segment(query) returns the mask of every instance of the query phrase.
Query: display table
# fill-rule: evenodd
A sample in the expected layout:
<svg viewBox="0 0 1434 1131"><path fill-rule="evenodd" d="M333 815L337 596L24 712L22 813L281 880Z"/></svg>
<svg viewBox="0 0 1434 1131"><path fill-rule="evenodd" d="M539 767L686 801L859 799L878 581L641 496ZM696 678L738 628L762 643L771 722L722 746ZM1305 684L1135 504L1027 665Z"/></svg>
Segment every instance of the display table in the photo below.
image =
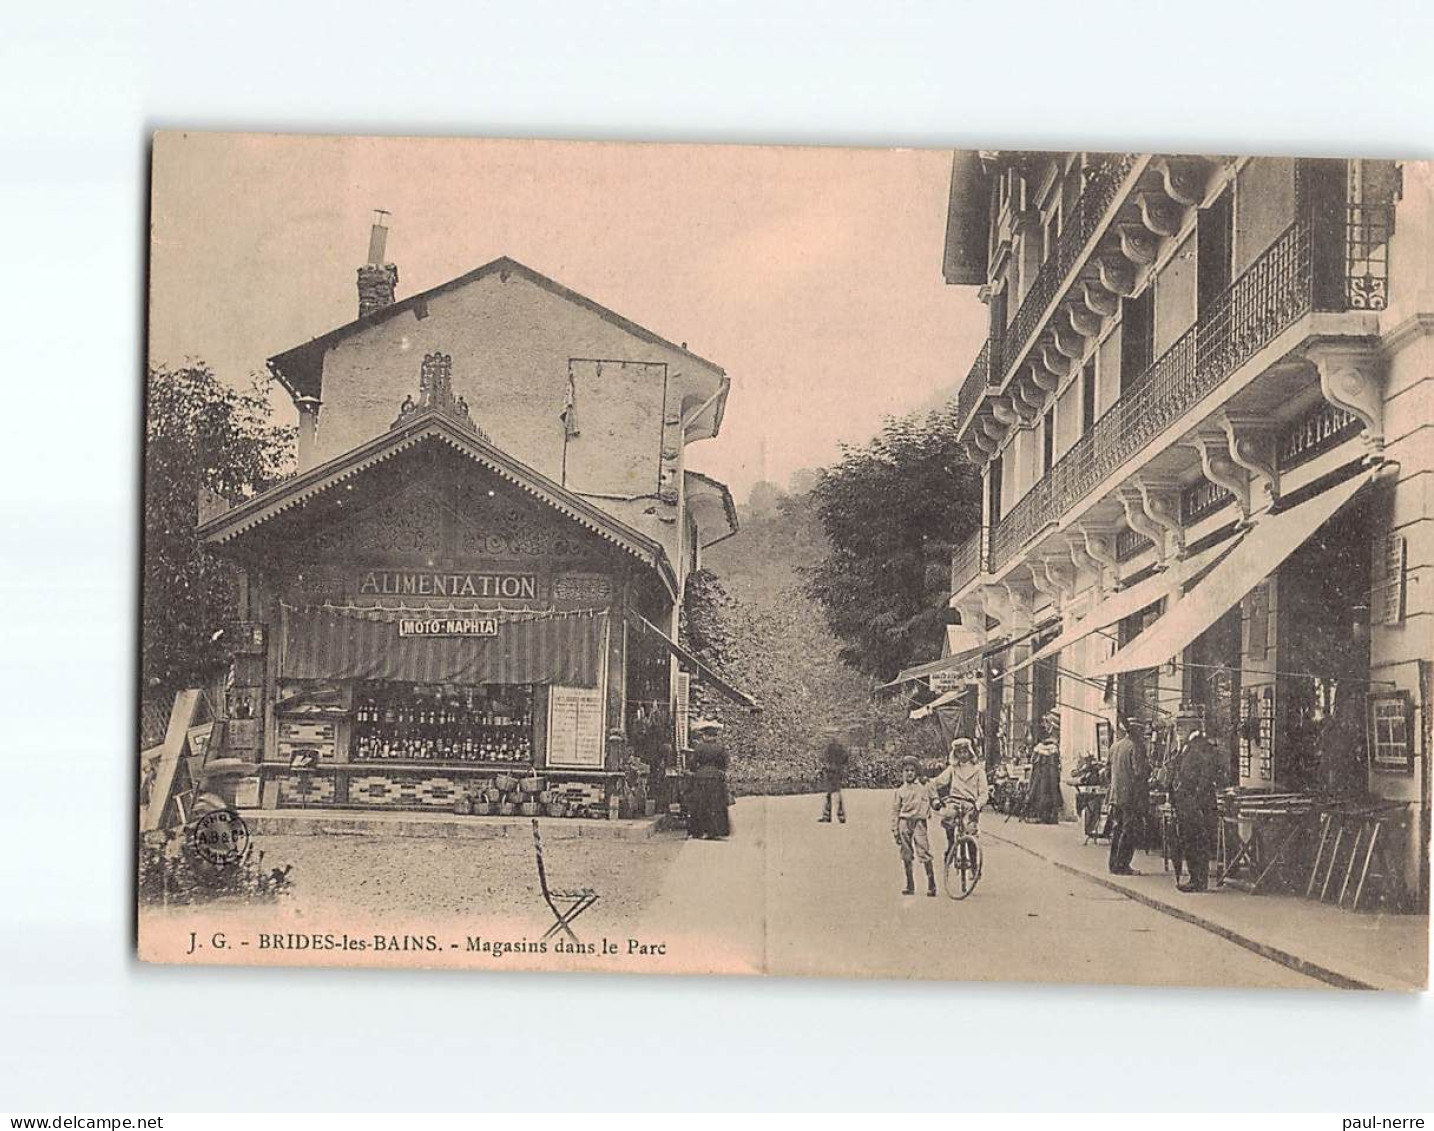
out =
<svg viewBox="0 0 1434 1131"><path fill-rule="evenodd" d="M1220 796L1217 853L1218 863L1217 882L1222 886L1238 887L1251 893L1278 888L1298 891L1308 865L1307 847L1318 822L1315 799L1310 794L1227 790Z"/></svg>

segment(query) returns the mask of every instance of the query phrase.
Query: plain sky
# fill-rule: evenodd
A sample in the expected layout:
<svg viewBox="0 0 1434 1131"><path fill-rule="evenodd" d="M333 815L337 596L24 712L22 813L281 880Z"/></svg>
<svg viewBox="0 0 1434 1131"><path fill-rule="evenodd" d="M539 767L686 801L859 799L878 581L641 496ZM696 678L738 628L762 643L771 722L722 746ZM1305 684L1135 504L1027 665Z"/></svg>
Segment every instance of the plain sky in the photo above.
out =
<svg viewBox="0 0 1434 1131"><path fill-rule="evenodd" d="M156 363L203 359L230 382L263 372L265 358L351 320L356 314L355 270L365 257L373 208L391 212L387 257L399 267L398 298L425 290L505 254L724 367L733 383L722 435L691 450L692 465L727 481L740 500L761 475L783 485L794 470L830 463L842 442L863 442L885 416L928 407L953 391L983 340L986 317L973 289L946 286L941 267L951 155L949 150L710 146L176 133L157 137L153 178L150 353Z"/></svg>

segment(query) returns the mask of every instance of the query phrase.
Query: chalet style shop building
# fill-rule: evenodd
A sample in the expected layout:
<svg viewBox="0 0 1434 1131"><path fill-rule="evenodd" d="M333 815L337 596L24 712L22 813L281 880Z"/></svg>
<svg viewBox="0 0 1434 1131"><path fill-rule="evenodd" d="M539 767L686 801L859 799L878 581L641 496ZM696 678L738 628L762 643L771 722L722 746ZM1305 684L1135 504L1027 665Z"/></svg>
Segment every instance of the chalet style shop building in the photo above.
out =
<svg viewBox="0 0 1434 1131"><path fill-rule="evenodd" d="M379 222L359 277L359 318L268 360L299 411L298 474L272 489L202 520L199 533L210 549L242 566L240 622L226 695L225 751L258 765L240 801L262 807L508 812L607 817L633 801L633 758L649 768L648 797L682 766L688 681L696 676L750 706L750 701L677 646L678 609L703 547L736 532L735 508L725 486L686 467L687 445L718 434L730 383L722 369L510 259L499 259L429 291L395 302L397 269L383 260L387 229Z"/></svg>

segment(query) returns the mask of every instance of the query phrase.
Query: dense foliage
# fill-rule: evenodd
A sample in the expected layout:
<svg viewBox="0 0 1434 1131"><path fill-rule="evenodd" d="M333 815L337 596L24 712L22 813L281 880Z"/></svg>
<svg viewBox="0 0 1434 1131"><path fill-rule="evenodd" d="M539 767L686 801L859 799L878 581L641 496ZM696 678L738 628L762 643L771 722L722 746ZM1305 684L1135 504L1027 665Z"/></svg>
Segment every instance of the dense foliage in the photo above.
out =
<svg viewBox="0 0 1434 1131"><path fill-rule="evenodd" d="M142 679L146 695L163 695L202 683L223 659L215 635L233 615L234 570L202 549L195 534L201 493L207 491L233 503L271 485L283 476L291 457L295 430L274 425L263 386L241 391L221 382L206 365L198 363L177 369L151 368L147 380L144 488Z"/></svg>
<svg viewBox="0 0 1434 1131"><path fill-rule="evenodd" d="M840 646L814 601L802 590L798 567L825 552L825 539L810 495L781 496L765 517L744 514L740 535L709 552L709 567L689 578L683 613L683 642L762 705L756 715L735 707L696 681L693 690L701 713L725 722L724 742L731 758L730 781L737 793L762 794L815 791L819 787L821 754L828 740L839 738L851 751L849 777L853 785L889 785L897 779L896 762L903 753L940 758L934 729L905 722L907 706L903 699L873 698L873 681L839 659Z"/></svg>
<svg viewBox="0 0 1434 1131"><path fill-rule="evenodd" d="M825 555L803 571L805 592L819 604L831 629L841 641L840 657L857 670L887 681L904 666L939 656L946 616L952 550L981 524L981 478L959 451L954 406L926 414L887 419L880 433L864 446L844 448L840 462L820 475L811 495L829 546Z"/></svg>

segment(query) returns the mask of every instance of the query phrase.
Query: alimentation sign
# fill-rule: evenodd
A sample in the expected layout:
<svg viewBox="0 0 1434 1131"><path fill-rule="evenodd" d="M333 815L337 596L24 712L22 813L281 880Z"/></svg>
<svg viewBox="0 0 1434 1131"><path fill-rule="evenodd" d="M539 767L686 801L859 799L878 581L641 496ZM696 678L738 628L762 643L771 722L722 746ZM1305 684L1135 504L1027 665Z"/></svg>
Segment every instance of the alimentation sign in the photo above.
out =
<svg viewBox="0 0 1434 1131"><path fill-rule="evenodd" d="M400 637L497 637L499 630L499 621L495 618L430 618L400 619L398 623Z"/></svg>
<svg viewBox="0 0 1434 1131"><path fill-rule="evenodd" d="M383 596L433 596L526 599L536 599L538 595L537 579L535 574L456 572L441 572L429 570L369 570L359 576L358 593L362 595Z"/></svg>

